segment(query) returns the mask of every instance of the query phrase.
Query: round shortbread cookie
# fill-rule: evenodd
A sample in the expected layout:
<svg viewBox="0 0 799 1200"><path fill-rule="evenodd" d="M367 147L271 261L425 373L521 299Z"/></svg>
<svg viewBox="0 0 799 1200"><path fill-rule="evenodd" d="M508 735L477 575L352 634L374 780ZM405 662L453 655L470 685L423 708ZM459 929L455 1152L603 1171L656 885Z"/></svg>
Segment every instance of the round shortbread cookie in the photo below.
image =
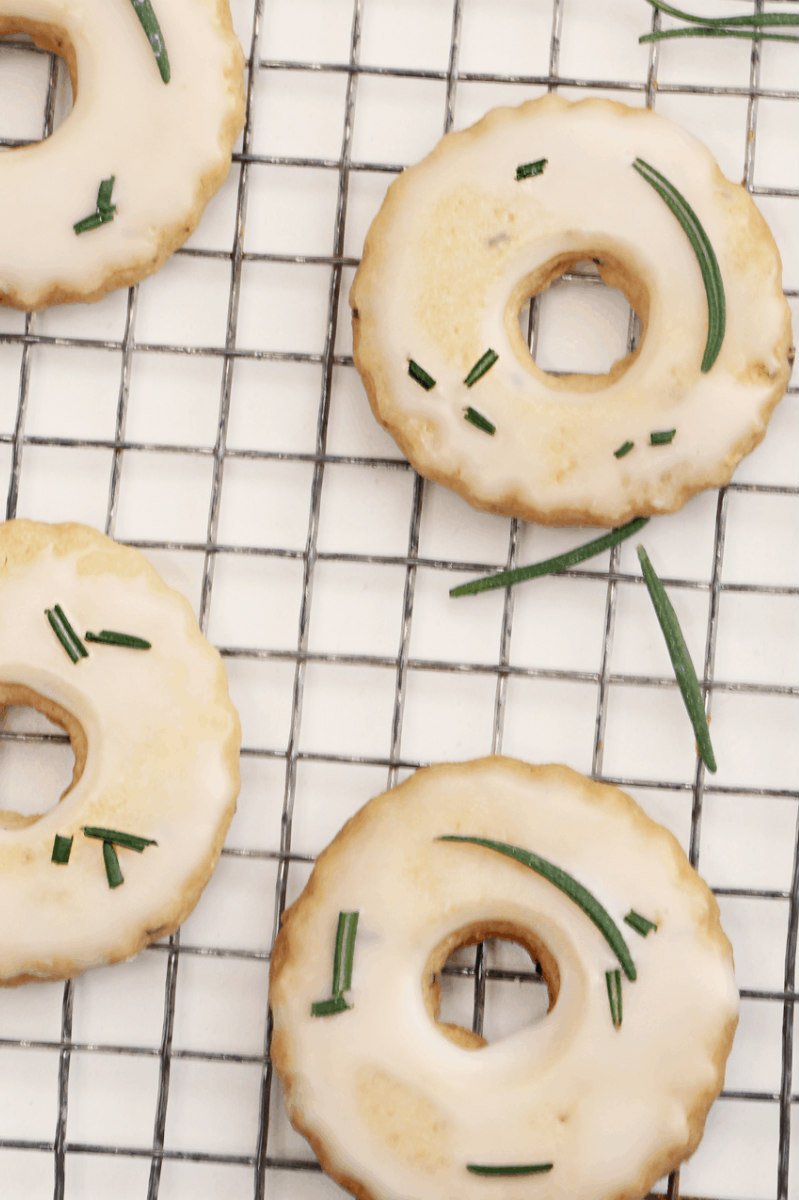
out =
<svg viewBox="0 0 799 1200"><path fill-rule="evenodd" d="M227 0L17 0L0 0L0 34L28 33L41 48L63 55L69 68L74 98L73 110L51 136L41 142L1 152L0 159L4 220L0 260L0 303L33 310L54 303L97 299L113 288L130 285L156 270L193 232L206 205L228 174L232 149L244 120L243 56L233 29Z"/></svg>
<svg viewBox="0 0 799 1200"><path fill-rule="evenodd" d="M375 414L419 472L459 492L476 507L549 524L613 525L641 516L673 511L700 489L727 483L735 466L763 437L769 416L787 386L791 355L790 312L782 291L780 254L749 193L725 179L708 150L682 128L650 111L595 98L573 104L552 94L514 109L496 109L470 129L447 135L428 157L393 182L368 235L352 291L354 356ZM605 283L622 289L641 320L643 335L635 351L615 363L606 375L547 374L533 361L518 322L522 306L565 271L592 259ZM726 331L719 328L719 297L714 283L713 320L697 252L680 221L658 190L666 185L686 201L709 242L718 265L726 312Z"/></svg>
<svg viewBox="0 0 799 1200"><path fill-rule="evenodd" d="M506 757L422 769L401 785L371 801L353 817L319 858L304 893L285 915L271 960L272 1052L292 1122L310 1140L326 1171L363 1200L483 1200L498 1193L521 1200L633 1200L697 1148L710 1105L720 1090L737 1020L737 998L730 945L720 926L717 902L670 833L649 819L628 795L559 766L533 767ZM470 1031L438 1024L438 974L455 948L492 936L519 941L539 963L549 988L550 1010L541 1020L487 1046Z"/></svg>
<svg viewBox="0 0 799 1200"><path fill-rule="evenodd" d="M55 807L38 817L0 810L0 910L13 916L0 927L0 984L14 985L36 978L67 978L91 966L127 959L147 944L174 931L194 907L216 864L238 797L240 729L220 655L202 636L189 603L162 581L141 553L82 525L45 525L17 519L0 526L0 704L33 706L68 731L76 760L71 783Z"/></svg>

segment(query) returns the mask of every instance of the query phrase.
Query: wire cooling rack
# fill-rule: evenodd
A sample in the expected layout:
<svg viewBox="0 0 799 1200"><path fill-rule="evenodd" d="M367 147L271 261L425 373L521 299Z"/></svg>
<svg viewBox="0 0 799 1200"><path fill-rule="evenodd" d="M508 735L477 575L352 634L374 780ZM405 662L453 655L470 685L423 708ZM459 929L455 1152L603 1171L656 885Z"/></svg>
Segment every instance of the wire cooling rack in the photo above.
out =
<svg viewBox="0 0 799 1200"><path fill-rule="evenodd" d="M352 362L346 296L367 227L391 178L451 128L467 125L489 108L557 88L566 96L601 94L671 115L709 144L729 177L742 178L771 224L783 252L786 291L795 309L799 288L796 49L771 43L697 41L638 46L637 36L662 20L637 0L233 0L234 20L248 59L248 123L229 178L191 242L152 279L98 303L31 314L0 311L0 468L8 478L7 516L83 520L143 549L170 582L191 596L203 628L224 654L244 730L241 804L214 880L180 933L115 969L0 993L0 1196L15 1197L314 1200L340 1194L287 1123L269 1057L268 960L280 913L305 884L314 856L356 807L421 763L501 750L534 761L560 760L624 787L676 834L717 894L736 955L743 1014L725 1085L697 1155L658 1190L713 1200L788 1200L799 1196L797 925L799 906L797 715L799 644L797 386L780 404L765 442L738 470L733 484L647 526L646 545L672 595L705 685L720 770L711 779L700 765L630 548L514 592L450 601L448 588L473 574L541 558L586 540L579 530L544 530L480 513L416 477L370 416ZM636 333L626 303L578 270L525 314L532 350L547 369L604 370ZM533 964L502 942L454 957L446 971L446 1014L497 1038L531 1016L541 992ZM47 135L71 106L64 66L18 37L2 44L2 145L11 146ZM54 798L70 764L64 740L25 711L9 710L0 743L4 782L22 808L37 770ZM760 0L702 0L707 13L762 11Z"/></svg>

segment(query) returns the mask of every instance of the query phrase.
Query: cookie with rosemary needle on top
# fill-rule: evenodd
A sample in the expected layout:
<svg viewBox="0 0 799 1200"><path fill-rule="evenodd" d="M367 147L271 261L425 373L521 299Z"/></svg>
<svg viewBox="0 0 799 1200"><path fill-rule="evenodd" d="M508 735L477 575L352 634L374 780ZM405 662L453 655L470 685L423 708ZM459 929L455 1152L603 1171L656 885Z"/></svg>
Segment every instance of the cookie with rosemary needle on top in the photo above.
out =
<svg viewBox="0 0 799 1200"><path fill-rule="evenodd" d="M617 525L639 516L672 512L699 490L727 483L738 461L763 438L770 414L786 388L792 354L789 309L782 290L780 257L770 232L748 192L724 178L708 149L678 125L652 112L597 98L573 103L549 94L515 109L495 109L470 129L448 134L429 155L394 181L368 234L352 290L354 357L375 414L419 472L457 491L478 508L549 524ZM533 361L519 326L521 306L570 268L592 259L605 283L623 290L644 331L637 347L602 375L548 374Z"/></svg>

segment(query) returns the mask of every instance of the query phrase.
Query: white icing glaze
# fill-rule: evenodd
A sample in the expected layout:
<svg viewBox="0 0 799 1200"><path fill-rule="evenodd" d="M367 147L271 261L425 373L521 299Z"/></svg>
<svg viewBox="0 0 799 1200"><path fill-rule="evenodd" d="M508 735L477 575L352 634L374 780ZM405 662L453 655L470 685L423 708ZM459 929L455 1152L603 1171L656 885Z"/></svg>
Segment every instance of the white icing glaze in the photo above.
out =
<svg viewBox="0 0 799 1200"><path fill-rule="evenodd" d="M153 5L169 55L171 79L166 85L131 0L0 0L0 31L26 29L41 38L64 37L77 91L72 112L50 138L35 145L0 151L0 185L4 199L4 232L0 261L0 292L9 303L32 308L57 300L89 299L120 283L130 283L153 270L191 233L207 200L228 173L231 147L241 127L243 111L242 53L232 31L226 0L156 0ZM99 183L114 175L112 202L118 207L113 221L77 236L72 225L95 211Z"/></svg>
<svg viewBox="0 0 799 1200"><path fill-rule="evenodd" d="M552 95L514 109L497 110L471 129L446 137L429 157L403 173L390 190L369 234L352 293L356 358L376 413L420 472L453 487L478 506L551 523L614 524L632 517L673 510L698 489L727 481L737 461L763 437L768 416L787 385L791 318L781 288L781 264L774 242L747 192L724 179L707 149L679 127L653 113L595 99L573 105ZM568 262L594 257L621 268L639 305L648 305L648 324L639 352L616 377L552 377L532 361L517 326L529 276L565 255ZM726 295L727 327L720 355L709 373L700 372L708 322L706 297L695 253L672 211L631 166L637 156L652 164L688 199L704 227L719 260ZM469 390L462 384L467 372L490 346L500 355L497 364ZM541 158L549 160L543 175L517 182L516 165ZM497 426L493 438L463 420L469 404ZM437 381L428 392L407 375L411 358ZM677 429L671 445L649 446L651 431ZM633 451L618 460L613 452L628 440Z"/></svg>
<svg viewBox="0 0 799 1200"><path fill-rule="evenodd" d="M719 1090L738 1011L730 947L718 923L717 904L670 834L649 820L627 795L559 767L533 768L505 758L420 770L407 783L369 803L320 858L308 888L286 917L272 958L273 1059L284 1080L290 1116L321 1151L324 1166L343 1182L381 1200L481 1200L492 1195L539 1200L582 1200L639 1195L696 1147L709 1105ZM542 1021L481 1049L465 1049L444 1037L425 1008L422 980L430 954L457 930L494 921L531 931L556 959L561 982L556 1003ZM619 1030L612 1025L604 974L620 965L602 934L575 903L540 875L490 850L435 840L445 834L491 838L529 849L569 872L601 902L623 932L638 973L634 984L623 978L623 1021ZM312 1017L311 1004L330 995L333 944L339 910L360 912L349 1011L330 1017ZM509 1165L553 1162L550 1173L494 1181L469 1174L465 1163ZM658 923L656 932L642 938L622 921L631 908Z"/></svg>
<svg viewBox="0 0 799 1200"><path fill-rule="evenodd" d="M0 686L23 686L73 715L89 743L83 774L53 809L23 828L8 828L0 813L0 911L15 916L0 925L0 983L37 975L62 977L99 963L124 958L176 926L192 909L216 862L238 793L239 721L229 699L222 659L202 636L187 600L166 586L141 554L80 525L49 526L14 520L0 527ZM44 611L59 603L79 635L107 628L137 635L153 644L144 652L87 643L88 657L73 665L49 625ZM120 848L118 853L125 883L111 891L105 873L101 842L82 835L85 824L120 830L157 840L141 854ZM55 834L74 838L69 864L58 867L50 862Z"/></svg>

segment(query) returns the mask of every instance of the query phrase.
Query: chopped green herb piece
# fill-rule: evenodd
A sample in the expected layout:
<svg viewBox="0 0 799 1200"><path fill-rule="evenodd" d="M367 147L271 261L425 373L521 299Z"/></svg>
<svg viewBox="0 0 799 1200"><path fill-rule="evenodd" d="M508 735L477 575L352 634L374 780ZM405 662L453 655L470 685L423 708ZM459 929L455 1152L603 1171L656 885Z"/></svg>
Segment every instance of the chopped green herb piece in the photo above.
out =
<svg viewBox="0 0 799 1200"><path fill-rule="evenodd" d="M471 406L468 406L464 412L464 418L482 431L492 436L496 433L496 427L489 420Z"/></svg>
<svg viewBox="0 0 799 1200"><path fill-rule="evenodd" d="M626 441L614 451L614 456L617 458L622 458L634 447L634 443L631 441Z"/></svg>
<svg viewBox="0 0 799 1200"><path fill-rule="evenodd" d="M642 936L645 937L651 932L657 929L657 924L639 914L634 909L624 916L624 921L637 932Z"/></svg>
<svg viewBox="0 0 799 1200"><path fill-rule="evenodd" d="M158 844L155 840L124 832L101 827L84 826L82 831L86 837L98 839L140 853L148 846Z"/></svg>
<svg viewBox="0 0 799 1200"><path fill-rule="evenodd" d="M315 1016L322 1016L335 1015L351 1008L342 994L338 994L327 1000L313 1003L311 1007L311 1013Z"/></svg>
<svg viewBox="0 0 799 1200"><path fill-rule="evenodd" d="M413 360L409 358L408 374L426 390L430 390L435 387L436 381L418 364Z"/></svg>
<svg viewBox="0 0 799 1200"><path fill-rule="evenodd" d="M493 366L498 359L498 354L492 349L488 349L474 365L469 372L464 380L467 387L471 387L476 382Z"/></svg>
<svg viewBox="0 0 799 1200"><path fill-rule="evenodd" d="M546 157L538 160L517 166L515 177L517 181L536 176L542 174L548 163Z"/></svg>
<svg viewBox="0 0 799 1200"><path fill-rule="evenodd" d="M615 969L606 972L606 984L612 1020L615 1028L620 1028L622 1023L622 993L621 974L619 970Z"/></svg>
<svg viewBox="0 0 799 1200"><path fill-rule="evenodd" d="M86 649L69 621L60 605L56 604L53 609L46 609L45 614L50 625L68 656L74 664L80 659L88 656Z"/></svg>
<svg viewBox="0 0 799 1200"><path fill-rule="evenodd" d="M157 63L160 75L164 83L170 83L171 71L167 52L164 40L159 24L149 0L131 0L137 16L146 34Z"/></svg>
<svg viewBox="0 0 799 1200"><path fill-rule="evenodd" d="M99 227L101 225L112 221L117 207L111 204L111 195L114 183L116 177L112 176L100 182L96 202L96 212L74 224L73 228L76 234L81 234Z"/></svg>
<svg viewBox="0 0 799 1200"><path fill-rule="evenodd" d="M650 445L663 445L671 443L677 430L675 429L660 431L654 431L650 433Z"/></svg>
<svg viewBox="0 0 799 1200"><path fill-rule="evenodd" d="M693 727L699 753L709 771L716 772L717 766L712 746L701 692L693 663L686 645L676 614L663 586L653 567L643 546L639 546L637 550L645 582L664 636L679 688Z"/></svg>
<svg viewBox="0 0 799 1200"><path fill-rule="evenodd" d="M511 858L534 871L565 893L589 918L603 935L619 961L628 979L633 982L636 978L636 970L622 933L605 908L585 887L563 869L531 852L510 844L482 838L453 835L443 835L435 840L471 844L486 848Z"/></svg>
<svg viewBox="0 0 799 1200"><path fill-rule="evenodd" d="M62 865L67 864L69 861L73 840L73 836L67 837L56 834L54 840L51 858L51 862Z"/></svg>
<svg viewBox="0 0 799 1200"><path fill-rule="evenodd" d="M102 181L98 189L97 202L97 209L100 214L113 214L116 210L116 206L111 204L111 198L115 177L112 176Z"/></svg>
<svg viewBox="0 0 799 1200"><path fill-rule="evenodd" d="M636 518L630 522L592 541L565 553L537 563L479 578L458 586L450 590L450 595L454 597L473 594L500 587L510 586L523 581L568 569L614 546L637 532L648 522L649 518Z"/></svg>
<svg viewBox="0 0 799 1200"><path fill-rule="evenodd" d="M468 1163L465 1168L471 1173L484 1176L518 1176L550 1172L553 1168L553 1163L511 1165L501 1166Z"/></svg>
<svg viewBox="0 0 799 1200"><path fill-rule="evenodd" d="M102 213L98 211L76 223L73 226L75 233L79 235L97 228L106 223L110 222L116 209Z"/></svg>
<svg viewBox="0 0 799 1200"><path fill-rule="evenodd" d="M343 992L351 988L355 941L360 913L356 912L339 912L334 952L332 995L328 1000L314 1003L311 1007L311 1014L319 1016L334 1015L351 1007L344 999Z"/></svg>
<svg viewBox="0 0 799 1200"><path fill-rule="evenodd" d="M118 646L142 650L146 650L151 648L150 642L136 636L109 630L101 630L99 635L88 631L84 635L86 642Z"/></svg>
<svg viewBox="0 0 799 1200"><path fill-rule="evenodd" d="M724 288L718 261L709 239L696 214L685 198L660 172L640 158L636 158L632 166L663 200L681 225L696 255L706 293L708 312L708 329L701 369L703 373L708 372L716 361L724 338L726 323L726 310Z"/></svg>
<svg viewBox="0 0 799 1200"><path fill-rule="evenodd" d="M108 884L110 888L115 888L124 882L124 877L121 870L117 854L114 845L109 841L103 841L103 855Z"/></svg>

